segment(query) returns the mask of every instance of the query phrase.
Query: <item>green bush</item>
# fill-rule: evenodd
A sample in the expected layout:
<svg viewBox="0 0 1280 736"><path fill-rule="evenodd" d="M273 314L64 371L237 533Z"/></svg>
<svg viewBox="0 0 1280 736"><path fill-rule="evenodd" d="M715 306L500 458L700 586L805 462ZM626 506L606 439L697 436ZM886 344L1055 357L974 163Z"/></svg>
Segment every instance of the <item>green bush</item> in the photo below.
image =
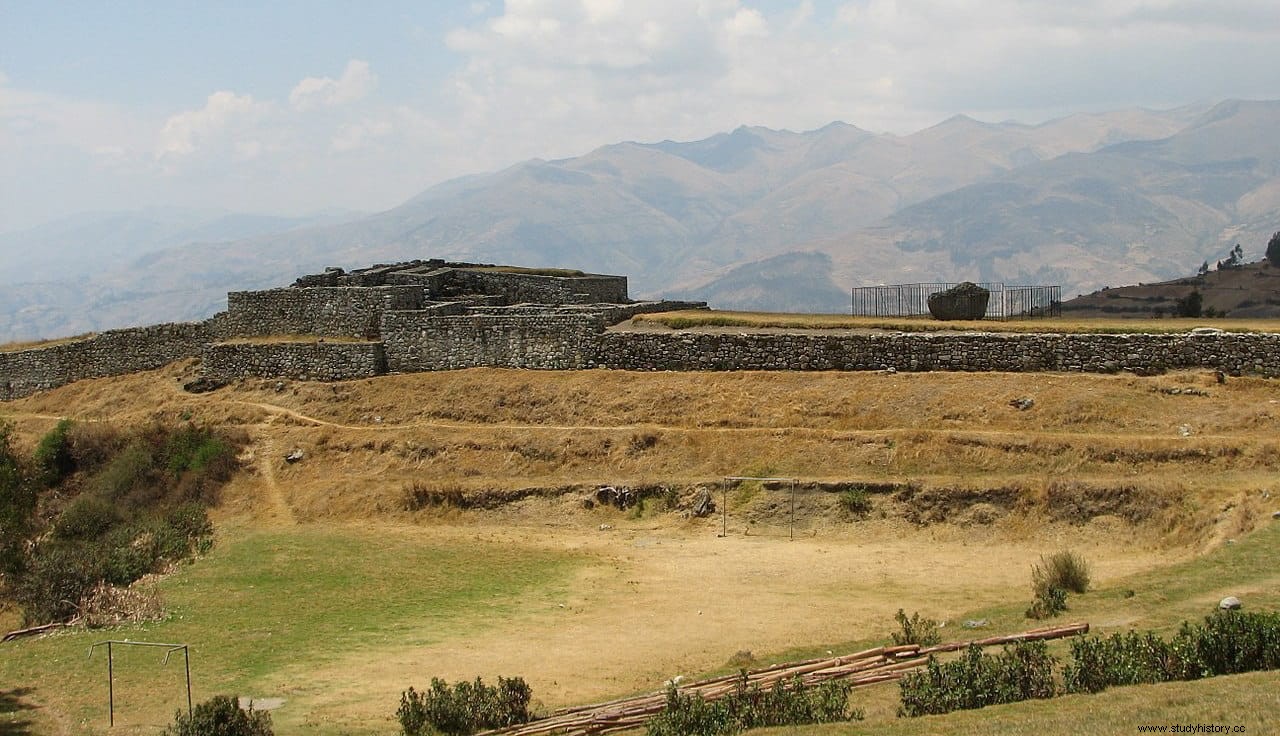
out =
<svg viewBox="0 0 1280 736"><path fill-rule="evenodd" d="M451 736L463 736L483 730L524 723L530 719L528 706L532 691L521 677L499 678L496 686L486 685L478 676L474 682L460 681L452 686L437 678L433 678L429 689L419 692L411 688L403 693L397 714L404 736L421 736L431 733L439 733Z"/></svg>
<svg viewBox="0 0 1280 736"><path fill-rule="evenodd" d="M856 487L845 490L841 493L839 499L841 508L851 515L860 518L865 517L872 509L872 504L869 496L864 488Z"/></svg>
<svg viewBox="0 0 1280 736"><path fill-rule="evenodd" d="M1063 667L1064 689L1069 693L1097 693L1111 686L1164 682L1175 678L1174 674L1182 671L1182 659L1171 644L1150 632L1142 633L1133 631L1123 634L1115 634L1107 638L1076 638L1071 641L1071 663Z"/></svg>
<svg viewBox="0 0 1280 736"><path fill-rule="evenodd" d="M930 646L942 642L937 621L929 618L922 618L918 612L913 613L909 619L902 608L895 613L895 618L901 630L892 634L892 640L895 645L904 645L913 644L923 646Z"/></svg>
<svg viewBox="0 0 1280 736"><path fill-rule="evenodd" d="M1062 551L1047 557L1042 556L1039 564L1033 565L1032 574L1033 603L1026 613L1027 618L1040 619L1052 617L1067 610L1066 595L1068 591L1080 593L1087 591L1090 581L1089 567L1085 560L1074 552Z"/></svg>
<svg viewBox="0 0 1280 736"><path fill-rule="evenodd" d="M177 712L173 723L163 731L164 736L273 736L270 714L266 712L240 709L236 698L224 695L219 695L195 706L190 715L181 710Z"/></svg>
<svg viewBox="0 0 1280 736"><path fill-rule="evenodd" d="M990 705L1014 702L1035 698L1049 698L1055 695L1053 672L1054 658L1050 656L1044 642L1026 642L1007 647L998 655L984 654L979 646L970 646L959 659L943 664L931 655L925 671L908 674L900 682L900 716L916 716L947 713L955 710L980 708Z"/></svg>
<svg viewBox="0 0 1280 736"><path fill-rule="evenodd" d="M70 420L63 419L49 432L42 437L34 453L35 470L37 481L43 488L54 487L75 470L75 463L71 450L69 434L73 424Z"/></svg>
<svg viewBox="0 0 1280 736"><path fill-rule="evenodd" d="M1220 611L1206 618L1203 626L1196 627L1184 626L1178 637L1191 636L1194 644L1201 676L1232 674L1254 671L1280 669L1280 612L1262 612Z"/></svg>
<svg viewBox="0 0 1280 736"><path fill-rule="evenodd" d="M770 690L762 690L758 685L748 684L746 672L741 671L734 691L714 701L707 701L697 694L681 694L673 684L668 686L664 710L647 723L647 736L724 736L755 728L815 724L863 719L861 710L850 709L848 703L851 686L844 682L829 682L814 686L805 686L799 676L786 683L778 680Z"/></svg>
<svg viewBox="0 0 1280 736"><path fill-rule="evenodd" d="M25 542L30 535L34 524L37 501L36 488L29 481L27 470L11 446L11 426L0 421L0 574L7 578L17 575L26 563Z"/></svg>
<svg viewBox="0 0 1280 736"><path fill-rule="evenodd" d="M129 443L106 464L94 477L92 483L92 491L103 498L113 501L123 501L137 489L147 485L152 485L153 473L153 455L150 447L140 439L135 439Z"/></svg>
<svg viewBox="0 0 1280 736"><path fill-rule="evenodd" d="M1025 613L1027 618L1038 619L1050 618L1067 610L1066 597L1066 591L1060 588L1033 586L1034 600Z"/></svg>
<svg viewBox="0 0 1280 736"><path fill-rule="evenodd" d="M54 523L54 536L64 540L90 540L97 539L124 519L115 505L92 494L85 494L78 497L65 508Z"/></svg>
<svg viewBox="0 0 1280 736"><path fill-rule="evenodd" d="M1072 663L1064 668L1064 681L1067 692L1098 692L1112 686L1182 680L1262 670L1280 669L1280 613L1221 611L1206 618L1203 624L1184 623L1176 635L1167 642L1151 633L1115 634L1108 638L1077 639L1072 642Z"/></svg>

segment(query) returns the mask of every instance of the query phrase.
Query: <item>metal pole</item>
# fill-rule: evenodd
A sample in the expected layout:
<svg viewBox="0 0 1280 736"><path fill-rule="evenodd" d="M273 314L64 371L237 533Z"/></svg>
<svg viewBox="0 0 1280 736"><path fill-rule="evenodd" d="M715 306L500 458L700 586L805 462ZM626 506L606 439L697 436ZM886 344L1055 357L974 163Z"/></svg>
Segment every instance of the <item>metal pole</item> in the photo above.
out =
<svg viewBox="0 0 1280 736"><path fill-rule="evenodd" d="M791 499L790 522L790 540L794 540L795 501L796 482L793 478L791 486Z"/></svg>
<svg viewBox="0 0 1280 736"><path fill-rule="evenodd" d="M114 727L114 707L113 684L113 667L112 644L108 641L108 679L109 701L109 727Z"/></svg>
<svg viewBox="0 0 1280 736"><path fill-rule="evenodd" d="M722 480L722 537L727 538L727 491L728 483L726 480Z"/></svg>
<svg viewBox="0 0 1280 736"><path fill-rule="evenodd" d="M188 715L190 720L193 714L192 705L191 679L190 675L189 654L189 647L183 646L186 677L186 682L188 706Z"/></svg>

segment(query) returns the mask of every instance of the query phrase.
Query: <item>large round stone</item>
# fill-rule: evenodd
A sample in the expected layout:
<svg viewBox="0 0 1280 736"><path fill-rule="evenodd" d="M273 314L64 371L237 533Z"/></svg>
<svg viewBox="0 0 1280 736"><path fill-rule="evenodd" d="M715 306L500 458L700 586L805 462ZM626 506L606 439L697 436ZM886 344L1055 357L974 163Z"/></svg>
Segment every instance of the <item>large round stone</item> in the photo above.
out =
<svg viewBox="0 0 1280 736"><path fill-rule="evenodd" d="M971 282L964 282L954 287L931 295L928 299L928 307L934 318L941 320L980 320L985 316L990 296L990 291Z"/></svg>

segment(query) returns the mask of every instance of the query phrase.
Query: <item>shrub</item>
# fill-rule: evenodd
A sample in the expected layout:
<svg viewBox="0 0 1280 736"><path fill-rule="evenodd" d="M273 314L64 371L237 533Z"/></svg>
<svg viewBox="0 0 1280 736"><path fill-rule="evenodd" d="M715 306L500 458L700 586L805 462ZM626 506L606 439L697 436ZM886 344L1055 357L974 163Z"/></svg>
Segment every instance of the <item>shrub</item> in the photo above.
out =
<svg viewBox="0 0 1280 736"><path fill-rule="evenodd" d="M114 456L94 478L92 485L94 492L106 499L117 501L124 499L136 489L148 483L153 467L153 457L150 448L143 441L135 439Z"/></svg>
<svg viewBox="0 0 1280 736"><path fill-rule="evenodd" d="M1222 675L1280 668L1280 613L1266 612L1219 611L1205 619L1203 626L1193 627L1184 625L1177 638L1189 637L1193 643L1200 676Z"/></svg>
<svg viewBox="0 0 1280 736"><path fill-rule="evenodd" d="M1034 596L1032 604L1027 610L1025 614L1027 618L1038 619L1050 618L1067 610L1066 593L1063 589L1054 587L1038 587L1033 585Z"/></svg>
<svg viewBox="0 0 1280 736"><path fill-rule="evenodd" d="M892 633L892 639L895 645L904 645L913 644L923 646L930 646L940 643L941 639L938 624L935 620L928 618L922 618L918 612L913 613L909 619L903 609L899 609L895 615L895 619L899 625L900 631Z"/></svg>
<svg viewBox="0 0 1280 736"><path fill-rule="evenodd" d="M452 686L437 678L432 679L430 689L419 692L411 688L403 693L397 715L405 736L420 736L434 732L456 736L463 736L483 730L524 723L530 719L528 706L532 691L522 678L498 678L497 686L486 685L479 676L472 682L461 681Z"/></svg>
<svg viewBox="0 0 1280 736"><path fill-rule="evenodd" d="M54 524L54 536L66 540L91 540L96 539L122 521L122 516L113 504L91 494L85 494L78 497L64 509Z"/></svg>
<svg viewBox="0 0 1280 736"><path fill-rule="evenodd" d="M27 567L11 586L12 597L22 607L24 623L31 624L68 620L77 613L80 601L91 593L98 583L105 578L106 562L98 546L80 545L73 546L52 544L40 547L30 555Z"/></svg>
<svg viewBox="0 0 1280 736"><path fill-rule="evenodd" d="M741 671L734 691L715 701L707 701L697 694L681 694L673 684L668 686L664 710L647 724L647 736L723 736L755 728L804 725L863 719L862 711L848 707L849 683L829 682L814 686L805 686L799 676L786 683L778 680L769 691L748 683L746 672Z"/></svg>
<svg viewBox="0 0 1280 736"><path fill-rule="evenodd" d="M225 695L219 695L195 706L191 715L179 710L175 715L174 723L165 729L164 736L273 736L270 714L265 712L240 709L236 698Z"/></svg>
<svg viewBox="0 0 1280 736"><path fill-rule="evenodd" d="M34 521L37 498L36 492L20 459L13 451L10 438L11 427L0 421L0 575L10 577L20 572L26 561L25 541L29 535Z"/></svg>
<svg viewBox="0 0 1280 736"><path fill-rule="evenodd" d="M37 481L42 487L48 488L57 485L75 469L75 462L72 454L69 433L73 423L69 420L63 419L49 432L42 437L34 453L35 472Z"/></svg>
<svg viewBox="0 0 1280 736"><path fill-rule="evenodd" d="M1270 239L1266 248L1265 255L1266 260L1273 266L1280 267L1280 232L1276 232Z"/></svg>
<svg viewBox="0 0 1280 736"><path fill-rule="evenodd" d="M1181 679L1174 675L1183 671L1182 662L1174 647L1151 632L1141 633L1132 631L1125 634L1115 634L1107 638L1078 638L1071 641L1072 662L1064 667L1063 673L1065 690L1069 693L1096 693L1112 686L1162 682L1172 679Z"/></svg>
<svg viewBox="0 0 1280 736"><path fill-rule="evenodd" d="M1006 648L998 655L984 654L980 647L971 645L959 659L941 665L932 655L924 671L908 674L900 682L900 699L899 716L916 716L947 713L955 710L980 708L990 705L1053 697L1055 693L1053 674L1054 657L1050 656L1045 642L1023 642Z"/></svg>
<svg viewBox="0 0 1280 736"><path fill-rule="evenodd" d="M841 508L851 515L860 518L865 517L872 509L871 501L865 489L860 487L854 487L841 492L839 500Z"/></svg>
<svg viewBox="0 0 1280 736"><path fill-rule="evenodd" d="M1079 555L1070 551L1060 551L1046 558L1042 557L1040 566L1043 570L1043 574L1049 587L1056 587L1068 592L1083 593L1087 592L1090 584L1090 572L1088 563Z"/></svg>

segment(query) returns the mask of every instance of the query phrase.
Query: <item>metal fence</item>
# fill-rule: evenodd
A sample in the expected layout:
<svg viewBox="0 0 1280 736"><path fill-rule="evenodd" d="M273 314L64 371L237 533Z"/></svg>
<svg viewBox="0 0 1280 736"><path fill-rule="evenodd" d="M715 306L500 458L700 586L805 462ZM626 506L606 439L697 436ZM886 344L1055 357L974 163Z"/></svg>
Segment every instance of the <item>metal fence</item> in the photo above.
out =
<svg viewBox="0 0 1280 736"><path fill-rule="evenodd" d="M896 317L929 316L928 299L933 294L950 289L958 285L954 283L918 283L911 284L856 287L852 289L852 316ZM1057 317L1061 315L1061 286L1007 286L1002 283L978 283L977 285L990 292L984 319L1003 320L1011 319Z"/></svg>

